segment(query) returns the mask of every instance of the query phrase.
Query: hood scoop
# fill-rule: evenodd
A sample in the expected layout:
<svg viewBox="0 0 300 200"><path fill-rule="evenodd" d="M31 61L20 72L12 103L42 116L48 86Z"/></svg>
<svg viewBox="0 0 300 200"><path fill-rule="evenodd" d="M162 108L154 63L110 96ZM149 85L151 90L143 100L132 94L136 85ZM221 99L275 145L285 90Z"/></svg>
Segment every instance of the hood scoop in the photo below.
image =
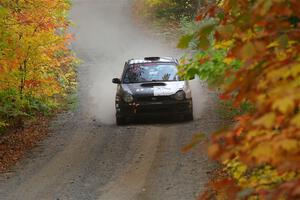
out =
<svg viewBox="0 0 300 200"><path fill-rule="evenodd" d="M147 83L143 83L142 82L141 87L147 87L162 86L166 86L166 84L165 83L157 82L151 82Z"/></svg>

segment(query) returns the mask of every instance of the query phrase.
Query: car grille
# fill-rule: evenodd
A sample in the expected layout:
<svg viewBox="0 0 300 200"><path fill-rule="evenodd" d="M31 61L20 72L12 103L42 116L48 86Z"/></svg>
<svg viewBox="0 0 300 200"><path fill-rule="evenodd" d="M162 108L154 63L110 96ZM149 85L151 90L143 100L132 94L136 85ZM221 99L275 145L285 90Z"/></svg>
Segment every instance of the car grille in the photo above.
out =
<svg viewBox="0 0 300 200"><path fill-rule="evenodd" d="M137 102L160 102L172 100L173 99L169 96L145 96L141 97L137 97L135 98Z"/></svg>

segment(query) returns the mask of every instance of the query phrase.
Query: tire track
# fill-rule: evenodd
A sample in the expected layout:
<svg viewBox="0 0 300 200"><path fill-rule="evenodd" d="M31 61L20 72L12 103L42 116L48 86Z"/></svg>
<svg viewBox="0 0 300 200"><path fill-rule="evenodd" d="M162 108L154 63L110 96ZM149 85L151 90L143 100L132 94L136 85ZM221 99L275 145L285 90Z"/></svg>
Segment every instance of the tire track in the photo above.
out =
<svg viewBox="0 0 300 200"><path fill-rule="evenodd" d="M97 200L133 200L139 193L143 191L143 187L146 181L147 175L152 165L152 163L155 158L156 150L158 147L160 139L160 135L166 130L161 127L155 127L153 126L146 130L143 136L138 138L139 141L135 141L133 144L139 146L132 160L125 166L120 175L116 180L114 180L102 188L101 189L101 193L104 193Z"/></svg>

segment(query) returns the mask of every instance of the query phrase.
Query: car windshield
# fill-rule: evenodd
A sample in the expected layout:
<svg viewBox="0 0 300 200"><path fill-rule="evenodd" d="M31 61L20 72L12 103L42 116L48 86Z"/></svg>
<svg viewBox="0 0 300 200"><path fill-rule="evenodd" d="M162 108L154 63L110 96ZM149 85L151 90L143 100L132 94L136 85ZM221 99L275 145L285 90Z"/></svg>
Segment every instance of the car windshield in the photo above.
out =
<svg viewBox="0 0 300 200"><path fill-rule="evenodd" d="M178 75L177 74L178 71L176 65L172 63L168 64L164 63L163 64L159 63L147 63L143 64L131 64L125 73L123 81L125 83L138 83L142 82L163 81L178 81L180 80Z"/></svg>

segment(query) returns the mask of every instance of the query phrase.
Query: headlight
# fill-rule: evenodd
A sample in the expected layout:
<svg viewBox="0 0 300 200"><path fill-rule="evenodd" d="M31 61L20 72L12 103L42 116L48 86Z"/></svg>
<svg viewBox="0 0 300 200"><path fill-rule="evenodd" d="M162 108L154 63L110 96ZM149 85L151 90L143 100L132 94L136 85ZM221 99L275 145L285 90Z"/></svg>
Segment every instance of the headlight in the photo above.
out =
<svg viewBox="0 0 300 200"><path fill-rule="evenodd" d="M183 91L178 91L174 96L175 99L179 101L186 99L185 98L185 92Z"/></svg>
<svg viewBox="0 0 300 200"><path fill-rule="evenodd" d="M126 103L130 103L133 102L133 96L130 94L125 92L123 95L123 99Z"/></svg>

